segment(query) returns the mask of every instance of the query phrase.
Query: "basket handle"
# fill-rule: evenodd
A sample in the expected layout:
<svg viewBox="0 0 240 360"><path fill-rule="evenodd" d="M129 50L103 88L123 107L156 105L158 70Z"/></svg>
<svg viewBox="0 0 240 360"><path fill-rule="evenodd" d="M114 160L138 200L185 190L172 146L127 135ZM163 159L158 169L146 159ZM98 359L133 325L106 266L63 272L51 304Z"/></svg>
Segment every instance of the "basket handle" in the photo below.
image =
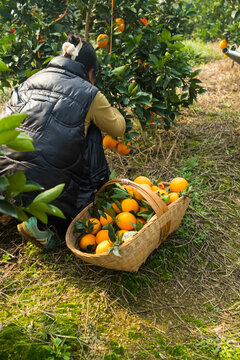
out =
<svg viewBox="0 0 240 360"><path fill-rule="evenodd" d="M103 192L106 187L113 184L118 183L122 185L129 185L138 191L151 206L155 212L157 216L158 217L159 217L164 213L168 211L168 207L167 206L161 198L155 193L151 190L145 187L130 180L126 179L120 179L116 178L118 179L113 179L108 181L100 188L98 192Z"/></svg>

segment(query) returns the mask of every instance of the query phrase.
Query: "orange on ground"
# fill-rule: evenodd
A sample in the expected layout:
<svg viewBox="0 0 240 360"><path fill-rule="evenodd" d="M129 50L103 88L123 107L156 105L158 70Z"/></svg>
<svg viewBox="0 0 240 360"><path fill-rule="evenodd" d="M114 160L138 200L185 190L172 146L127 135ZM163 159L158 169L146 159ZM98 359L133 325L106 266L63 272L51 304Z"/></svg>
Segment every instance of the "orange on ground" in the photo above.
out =
<svg viewBox="0 0 240 360"><path fill-rule="evenodd" d="M121 235L128 231L129 230L120 230L117 232L118 240L121 236Z"/></svg>
<svg viewBox="0 0 240 360"><path fill-rule="evenodd" d="M130 146L130 142L129 141L126 145L126 143L121 141L121 142L118 143L116 147L117 152L121 155L125 155L129 154L129 153L131 150L132 149L128 146Z"/></svg>
<svg viewBox="0 0 240 360"><path fill-rule="evenodd" d="M102 229L104 230L100 230L96 235L96 243L97 245L101 242L105 240L108 240L110 243L109 233L107 229Z"/></svg>
<svg viewBox="0 0 240 360"><path fill-rule="evenodd" d="M110 215L105 212L104 213L106 217L106 218L102 216L100 216L100 222L102 226L106 225L112 222L113 220L113 219Z"/></svg>
<svg viewBox="0 0 240 360"><path fill-rule="evenodd" d="M129 185L124 185L126 184L122 185L122 186L126 191L127 189L127 192L131 195L135 194L134 193L134 189Z"/></svg>
<svg viewBox="0 0 240 360"><path fill-rule="evenodd" d="M139 210L139 206L138 202L134 199L124 199L123 201L122 199L121 206L122 208L122 212L129 212L134 211L132 212L137 213Z"/></svg>
<svg viewBox="0 0 240 360"><path fill-rule="evenodd" d="M129 212L121 212L121 213L117 215L115 221L117 225L120 229L127 230L134 230L133 224L131 223L136 224L136 217L132 214Z"/></svg>
<svg viewBox="0 0 240 360"><path fill-rule="evenodd" d="M93 231L92 229L91 234L95 234L94 235L99 231L101 230L101 225L100 221L96 218L91 218L86 222L87 228L89 225L90 227L92 223L93 225Z"/></svg>
<svg viewBox="0 0 240 360"><path fill-rule="evenodd" d="M85 234L80 240L79 245L82 250L89 251L93 251L95 249L96 245L96 237L92 234Z"/></svg>
<svg viewBox="0 0 240 360"><path fill-rule="evenodd" d="M152 183L150 179L148 177L144 176L139 176L135 178L134 181L135 182L139 184L148 184L150 187L152 184Z"/></svg>
<svg viewBox="0 0 240 360"><path fill-rule="evenodd" d="M113 201L111 204L113 208L116 213L120 213L122 210L118 208L118 207Z"/></svg>
<svg viewBox="0 0 240 360"><path fill-rule="evenodd" d="M222 49L226 48L227 46L227 42L224 38L224 40L221 40L219 43L219 48Z"/></svg>
<svg viewBox="0 0 240 360"><path fill-rule="evenodd" d="M118 142L117 140L113 138L109 135L106 135L103 139L103 146L109 149L111 149L115 148Z"/></svg>
<svg viewBox="0 0 240 360"><path fill-rule="evenodd" d="M107 240L105 240L103 241L97 245L95 252L97 254L103 253L107 251L107 249L110 249L111 247L111 245L109 241Z"/></svg>
<svg viewBox="0 0 240 360"><path fill-rule="evenodd" d="M117 26L116 25L116 30L121 31L119 32L123 32L125 28L125 23L123 19L121 18L117 18L115 21L115 22Z"/></svg>
<svg viewBox="0 0 240 360"><path fill-rule="evenodd" d="M171 192L180 192L184 191L184 190L189 184L184 178L180 177L175 177L177 178L173 178L170 183L170 188Z"/></svg>
<svg viewBox="0 0 240 360"><path fill-rule="evenodd" d="M179 198L179 194L177 192L173 192L168 195L170 195L169 204L174 202L175 201Z"/></svg>
<svg viewBox="0 0 240 360"><path fill-rule="evenodd" d="M103 48L103 49L107 47L109 39L108 35L104 34L100 34L97 38L97 45L99 48Z"/></svg>

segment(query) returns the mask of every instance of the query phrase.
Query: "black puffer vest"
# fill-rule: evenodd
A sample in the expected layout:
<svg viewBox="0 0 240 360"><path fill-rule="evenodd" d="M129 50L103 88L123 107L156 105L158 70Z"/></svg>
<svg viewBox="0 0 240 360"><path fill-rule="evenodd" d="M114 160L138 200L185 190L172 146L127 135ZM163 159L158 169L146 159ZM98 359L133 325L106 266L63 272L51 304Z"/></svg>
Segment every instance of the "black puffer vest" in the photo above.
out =
<svg viewBox="0 0 240 360"><path fill-rule="evenodd" d="M40 71L13 90L11 98L0 117L7 116L14 113L28 113L27 117L19 129L34 139L35 151L25 153L14 151L8 156L0 158L0 175L6 173L12 173L20 170L24 171L28 179L38 182L47 190L61 183L66 183L63 192L53 203L61 209L67 218L72 218L89 203L93 200L94 192L109 178L109 171L102 146L102 134L96 126L91 125L86 138L84 134L84 120L98 89L89 82L88 76L82 64L67 58L60 56L53 59L46 69ZM36 193L26 193L23 198L26 205L35 197Z"/></svg>

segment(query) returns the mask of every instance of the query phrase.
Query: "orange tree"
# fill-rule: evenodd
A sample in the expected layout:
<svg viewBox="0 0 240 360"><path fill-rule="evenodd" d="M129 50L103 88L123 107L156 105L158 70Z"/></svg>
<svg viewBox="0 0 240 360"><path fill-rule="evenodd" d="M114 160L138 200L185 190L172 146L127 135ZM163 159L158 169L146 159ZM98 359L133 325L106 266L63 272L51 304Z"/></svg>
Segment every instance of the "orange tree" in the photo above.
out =
<svg viewBox="0 0 240 360"><path fill-rule="evenodd" d="M156 124L163 124L167 130L173 125L182 107L190 106L198 95L204 91L197 76L200 70L193 71L188 62L188 56L184 50L184 46L181 42L184 36L171 33L161 20L161 13L158 1L136 1L130 7L127 1L123 0L118 2L113 9L113 21L111 21L111 7L109 1L92 2L92 11L90 31L90 39L101 33L109 34L110 39L107 49L98 49L98 54L101 64L101 71L98 78L98 86L106 95L111 103L116 105L126 118L128 132L126 136L128 138L136 134L130 131L134 123L133 119L138 119L143 129L150 121L154 120ZM121 17L125 23L125 30L121 32L117 31L115 19ZM111 48L111 24L113 29Z"/></svg>
<svg viewBox="0 0 240 360"><path fill-rule="evenodd" d="M93 0L70 0L61 4L61 10L57 0L36 1L30 0L10 0L6 2L0 0L0 29L3 36L0 42L0 57L12 70L12 77L9 85L9 80L2 78L2 87L18 83L42 67L54 56L58 55L66 35L70 30L84 34L85 28L89 29L89 39L96 46L95 42L99 34L106 33L109 37L109 42L106 49L97 49L101 67L97 81L98 87L123 114L126 119L127 125L126 141L137 133L132 130L135 121L140 122L143 130L151 120L167 129L176 123L176 119L182 107L188 106L204 91L197 76L200 70L193 71L188 62L188 57L181 42L183 35L175 34L174 29L169 28L169 19L164 24L163 7L157 0L136 0L131 6L127 0L114 1L114 6L111 10L112 1L106 0L99 1ZM118 31L118 26L114 21L118 18L123 19L125 24L124 31ZM66 13L66 2L68 6Z"/></svg>

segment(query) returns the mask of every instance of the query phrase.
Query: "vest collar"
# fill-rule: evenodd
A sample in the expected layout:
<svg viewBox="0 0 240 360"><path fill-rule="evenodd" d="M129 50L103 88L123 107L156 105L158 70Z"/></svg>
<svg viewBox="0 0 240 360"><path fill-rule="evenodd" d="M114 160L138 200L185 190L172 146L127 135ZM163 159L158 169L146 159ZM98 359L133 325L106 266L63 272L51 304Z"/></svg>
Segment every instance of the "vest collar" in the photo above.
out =
<svg viewBox="0 0 240 360"><path fill-rule="evenodd" d="M82 78L87 81L90 82L87 71L86 71L85 67L82 63L78 62L66 57L62 56L58 56L54 58L49 62L48 67L54 67L63 69L69 71L74 74L81 77Z"/></svg>

